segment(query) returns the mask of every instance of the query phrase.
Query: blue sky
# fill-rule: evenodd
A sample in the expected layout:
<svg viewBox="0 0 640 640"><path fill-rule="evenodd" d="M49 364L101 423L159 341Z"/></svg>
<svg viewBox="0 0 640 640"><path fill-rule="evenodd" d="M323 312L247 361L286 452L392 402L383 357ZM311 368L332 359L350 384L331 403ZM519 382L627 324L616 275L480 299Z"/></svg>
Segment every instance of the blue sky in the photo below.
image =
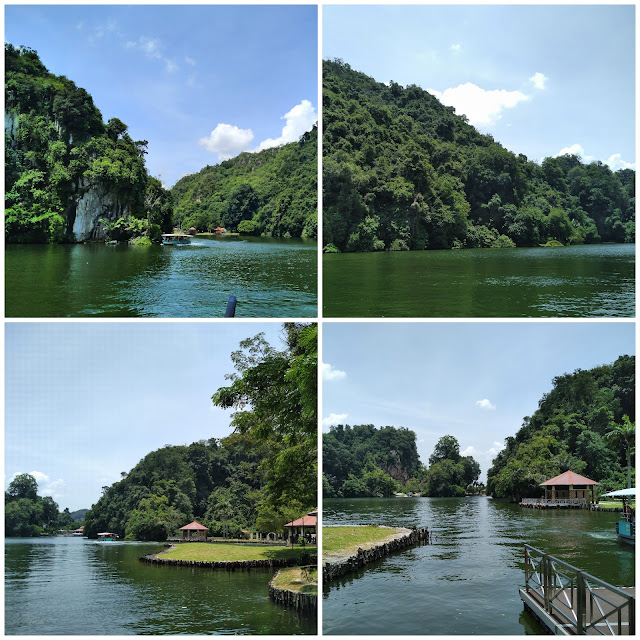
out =
<svg viewBox="0 0 640 640"><path fill-rule="evenodd" d="M147 163L149 171L169 186L182 176L239 153L297 139L317 118L317 10L315 6L252 6L74 5L26 6L5 6L5 41L35 49L51 73L68 77L91 94L105 121L114 116L126 123L134 140L149 140Z"/></svg>
<svg viewBox="0 0 640 640"><path fill-rule="evenodd" d="M263 331L270 344L283 349L280 323L167 323L163 322L125 323L5 323L5 487L16 473L35 473L41 495L52 495L62 509L89 508L101 496L101 487L120 479L120 472L130 470L148 453L167 444L179 445L230 434L230 412L213 406L211 396L220 387L229 384L223 376L234 371L230 356L242 340Z"/></svg>
<svg viewBox="0 0 640 640"><path fill-rule="evenodd" d="M631 5L515 6L505 5L483 6L370 6L324 6L323 10L323 58L339 58L382 83L392 80L403 85L415 84L436 94L443 101L469 117L472 124L514 152L523 153L535 161L567 151L580 154L585 161L600 160L617 169L635 164L635 7Z"/></svg>
<svg viewBox="0 0 640 640"><path fill-rule="evenodd" d="M415 431L421 461L426 464L439 438L445 435L456 436L465 455L472 455L482 465L482 479L507 436L513 436L522 424L522 418L533 415L543 394L551 390L554 376L613 362L619 355L636 353L634 323L567 323L563 322L511 323L331 323L323 325L323 430L327 431L331 424L372 424L377 427L386 426L406 427Z"/></svg>

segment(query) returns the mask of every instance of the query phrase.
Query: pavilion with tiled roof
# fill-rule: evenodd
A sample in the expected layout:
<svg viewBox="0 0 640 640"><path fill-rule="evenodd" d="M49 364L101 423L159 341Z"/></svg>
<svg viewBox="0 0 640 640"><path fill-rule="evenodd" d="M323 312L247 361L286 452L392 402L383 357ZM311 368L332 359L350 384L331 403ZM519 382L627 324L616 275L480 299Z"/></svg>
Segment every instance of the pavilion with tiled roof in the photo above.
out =
<svg viewBox="0 0 640 640"><path fill-rule="evenodd" d="M583 499L588 502L595 503L595 486L600 484L599 483L574 472L570 471L565 472L540 484L545 490L545 500L551 499L552 501L559 500L578 500ZM549 487L551 494L549 497Z"/></svg>
<svg viewBox="0 0 640 640"><path fill-rule="evenodd" d="M316 508L300 518L284 525L284 526L288 531L288 536L290 539L296 534L300 534L304 536L306 534L316 534L317 526L317 517L318 509Z"/></svg>
<svg viewBox="0 0 640 640"><path fill-rule="evenodd" d="M195 521L180 528L182 532L182 537L183 541L206 541L207 534L206 533L209 529L206 527Z"/></svg>

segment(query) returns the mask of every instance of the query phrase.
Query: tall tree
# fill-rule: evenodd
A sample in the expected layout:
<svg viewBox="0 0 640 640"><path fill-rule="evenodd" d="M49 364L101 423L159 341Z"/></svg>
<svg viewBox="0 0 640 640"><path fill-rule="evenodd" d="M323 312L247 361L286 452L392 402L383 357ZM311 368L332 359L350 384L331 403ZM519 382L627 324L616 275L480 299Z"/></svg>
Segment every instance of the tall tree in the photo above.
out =
<svg viewBox="0 0 640 640"><path fill-rule="evenodd" d="M627 465L627 487L631 489L631 454L635 441L635 422L631 423L628 415L624 415L622 419L622 424L616 424L606 435L609 440L622 443L625 449Z"/></svg>
<svg viewBox="0 0 640 640"><path fill-rule="evenodd" d="M294 498L311 508L317 500L317 324L286 323L284 327L287 350L279 351L269 345L261 334L240 343L241 349L231 354L237 372L227 375L232 384L217 390L212 399L216 406L233 409L231 424L241 434L249 433L261 441L268 442L270 452L261 465L267 477L266 503L281 507Z"/></svg>

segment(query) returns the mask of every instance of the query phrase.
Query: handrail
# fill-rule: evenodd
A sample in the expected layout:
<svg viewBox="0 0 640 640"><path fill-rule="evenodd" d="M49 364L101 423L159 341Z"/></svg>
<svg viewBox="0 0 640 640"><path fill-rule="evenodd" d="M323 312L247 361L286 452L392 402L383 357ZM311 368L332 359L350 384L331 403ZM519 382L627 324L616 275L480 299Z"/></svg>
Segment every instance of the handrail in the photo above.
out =
<svg viewBox="0 0 640 640"><path fill-rule="evenodd" d="M590 631L606 635L601 628L604 622L609 635L622 635L622 611L628 607L628 631L630 635L635 634L635 596L624 591L532 546L525 543L525 590L535 592L543 602L545 611L559 618L572 627L577 635L584 635ZM610 598L612 594L622 598L623 602L617 605ZM605 602L611 609L605 613L603 606ZM618 619L611 626L613 615ZM606 591L595 591L598 587Z"/></svg>

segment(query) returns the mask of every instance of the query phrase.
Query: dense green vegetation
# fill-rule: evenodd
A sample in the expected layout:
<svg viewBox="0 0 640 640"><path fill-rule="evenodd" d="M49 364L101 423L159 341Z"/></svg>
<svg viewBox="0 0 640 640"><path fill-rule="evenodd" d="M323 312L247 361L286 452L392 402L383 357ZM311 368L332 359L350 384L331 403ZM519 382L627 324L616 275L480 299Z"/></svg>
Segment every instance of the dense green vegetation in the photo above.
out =
<svg viewBox="0 0 640 640"><path fill-rule="evenodd" d="M479 465L471 456L463 457L460 454L458 441L452 436L444 436L438 442L429 460L429 469L420 462L417 450L415 432L405 428L385 427L377 429L372 425L344 426L339 424L323 435L323 497L381 497L390 496L399 491L419 493L434 497L464 495L476 486L480 473Z"/></svg>
<svg viewBox="0 0 640 640"><path fill-rule="evenodd" d="M218 389L213 398L218 406L237 409L231 420L236 432L226 438L196 442L187 446L167 446L149 454L118 482L103 489L104 493L86 516L85 534L91 537L102 531L111 531L131 539L163 540L194 519L210 528L209 535L238 537L242 529L281 532L284 524L311 510L317 501L316 401L317 325L285 324L286 351L279 351L270 346L261 334L241 343L241 349L231 354L238 373L230 374L231 386Z"/></svg>
<svg viewBox="0 0 640 640"><path fill-rule="evenodd" d="M572 470L600 483L599 491L617 490L631 485L633 481L633 446L635 439L635 357L623 355L613 363L588 370L580 370L554 378L552 390L543 396L535 413L530 417L525 417L522 426L514 437L507 437L504 448L494 460L488 473L487 492L495 496L518 500L523 497L536 497L544 494L539 484L567 470Z"/></svg>
<svg viewBox="0 0 640 640"><path fill-rule="evenodd" d="M299 141L256 153L245 153L216 165L203 168L199 173L184 177L171 189L175 204L174 223L186 229L192 227L202 232L213 231L219 226L248 235L261 235L316 238L317 234L317 129L314 125L313 130L303 135Z"/></svg>
<svg viewBox="0 0 640 640"><path fill-rule="evenodd" d="M79 202L90 191L96 191L111 201L113 210L105 219L103 225L109 238L121 240L144 235L155 241L162 231L170 229L172 209L171 197L158 180L149 176L145 167L146 141L134 141L127 132L127 126L117 118L112 118L105 124L90 95L67 78L49 73L34 50L5 43L5 120L12 123L8 131L5 123L5 237L7 242L28 243L57 242L74 239L72 231Z"/></svg>
<svg viewBox="0 0 640 640"><path fill-rule="evenodd" d="M11 536L28 537L51 534L60 529L75 529L80 525L74 519L68 508L61 512L56 502L50 496L42 497L37 495L38 487L36 479L31 474L20 474L14 478L5 494L5 536Z"/></svg>
<svg viewBox="0 0 640 640"><path fill-rule="evenodd" d="M445 107L431 94L415 85L381 84L339 60L324 61L323 98L323 231L326 252L483 247L534 246L552 241L563 244L610 242L634 242L635 172L627 168L614 173L599 161L584 165L576 155L547 158L540 165L507 150L488 135L482 135L451 107Z"/></svg>

